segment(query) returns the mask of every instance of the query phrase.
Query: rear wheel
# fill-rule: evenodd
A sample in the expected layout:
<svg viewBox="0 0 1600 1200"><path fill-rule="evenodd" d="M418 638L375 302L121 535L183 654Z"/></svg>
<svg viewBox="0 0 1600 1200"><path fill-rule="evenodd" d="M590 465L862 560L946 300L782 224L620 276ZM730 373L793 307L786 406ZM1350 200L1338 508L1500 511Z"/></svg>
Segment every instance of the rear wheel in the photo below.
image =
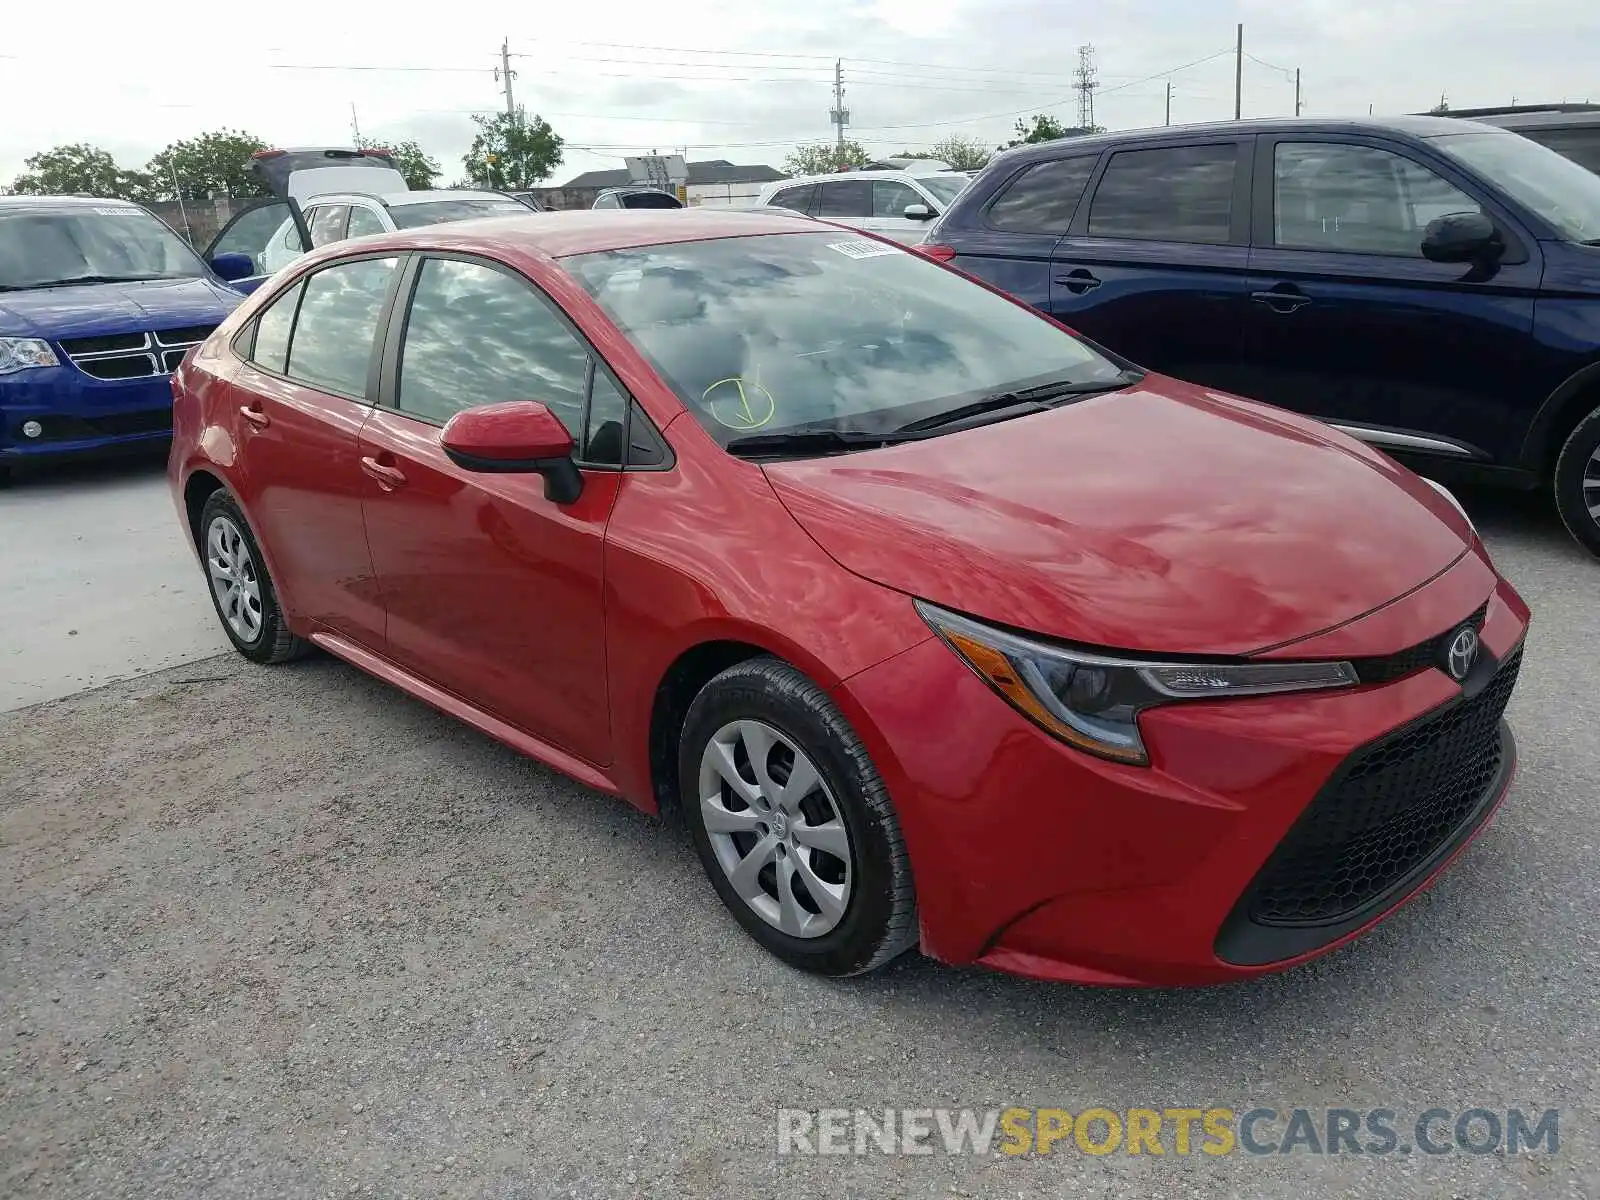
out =
<svg viewBox="0 0 1600 1200"><path fill-rule="evenodd" d="M219 488L204 502L199 524L200 549L215 608L227 636L240 653L257 663L279 663L302 655L309 646L289 631L259 547L239 506L230 493Z"/></svg>
<svg viewBox="0 0 1600 1200"><path fill-rule="evenodd" d="M690 705L680 744L680 794L696 848L712 884L731 913L755 940L791 964L823 975L844 976L867 972L887 963L916 942L917 926L911 874L902 836L882 782L855 733L824 692L793 667L770 657L736 664L710 681Z"/></svg>
<svg viewBox="0 0 1600 1200"><path fill-rule="evenodd" d="M1600 409L1596 409L1576 427L1565 443L1557 460L1553 483L1555 501L1562 520L1575 538L1593 553L1600 557Z"/></svg>

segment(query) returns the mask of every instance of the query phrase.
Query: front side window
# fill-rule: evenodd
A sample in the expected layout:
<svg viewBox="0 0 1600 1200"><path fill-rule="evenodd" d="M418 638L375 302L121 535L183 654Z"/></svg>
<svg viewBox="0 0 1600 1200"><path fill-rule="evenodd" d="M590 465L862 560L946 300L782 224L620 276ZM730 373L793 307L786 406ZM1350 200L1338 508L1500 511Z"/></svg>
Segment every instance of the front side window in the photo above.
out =
<svg viewBox="0 0 1600 1200"><path fill-rule="evenodd" d="M1423 234L1430 221L1452 213L1481 212L1480 205L1434 172L1408 158L1379 148L1341 143L1279 143L1274 153L1274 241L1280 247L1420 257Z"/></svg>
<svg viewBox="0 0 1600 1200"><path fill-rule="evenodd" d="M285 372L292 326L303 285L296 284L272 302L257 318L253 349L250 357L252 362L266 370L278 374Z"/></svg>
<svg viewBox="0 0 1600 1200"><path fill-rule="evenodd" d="M1431 145L1483 176L1555 227L1561 236L1572 241L1600 244L1600 177L1567 158L1527 138L1507 132L1451 134L1431 139Z"/></svg>
<svg viewBox="0 0 1600 1200"><path fill-rule="evenodd" d="M322 269L307 278L290 345L286 374L292 379L318 389L355 398L365 397L376 328L398 259L390 258L345 261Z"/></svg>
<svg viewBox="0 0 1600 1200"><path fill-rule="evenodd" d="M319 247L343 240L350 206L344 205L327 205L314 210L313 215L308 223L308 227L313 247Z"/></svg>
<svg viewBox="0 0 1600 1200"><path fill-rule="evenodd" d="M441 424L462 409L508 401L528 400L542 402L562 421L577 442L581 440L588 354L586 348L525 281L484 264L450 259L428 259L421 265L411 302L400 362L397 405L402 412Z"/></svg>
<svg viewBox="0 0 1600 1200"><path fill-rule="evenodd" d="M1224 245L1230 240L1232 203L1238 147L1227 144L1123 151L1113 154L1091 202L1088 230L1090 236Z"/></svg>
<svg viewBox="0 0 1600 1200"><path fill-rule="evenodd" d="M219 235L208 251L211 257L224 253L248 253L259 272L268 273L302 253L304 248L285 201L273 201L249 209L239 215Z"/></svg>
<svg viewBox="0 0 1600 1200"><path fill-rule="evenodd" d="M902 218L907 207L913 205L921 205L933 209L923 197L905 184L890 180L875 180L872 184L873 214L874 218Z"/></svg>
<svg viewBox="0 0 1600 1200"><path fill-rule="evenodd" d="M820 185L821 198L818 215L824 218L864 219L871 215L872 207L871 180L856 179L843 181L827 182Z"/></svg>
<svg viewBox="0 0 1600 1200"><path fill-rule="evenodd" d="M191 248L157 218L135 206L109 201L99 204L57 208L16 207L0 212L0 289L16 290L84 283L202 277L207 271Z"/></svg>
<svg viewBox="0 0 1600 1200"><path fill-rule="evenodd" d="M994 228L1011 232L1063 235L1068 231L1079 202L1098 159L1093 153L1034 165L1018 175L991 205L988 214L988 222Z"/></svg>
<svg viewBox="0 0 1600 1200"><path fill-rule="evenodd" d="M943 207L948 207L966 186L970 185L971 179L959 174L924 176L919 178L920 185L934 196Z"/></svg>
<svg viewBox="0 0 1600 1200"><path fill-rule="evenodd" d="M592 253L562 260L707 430L723 444L745 436L809 428L878 432L945 412L995 392L1047 383L1102 383L1120 378L1120 367L1036 313L901 248L832 230L690 242Z"/></svg>

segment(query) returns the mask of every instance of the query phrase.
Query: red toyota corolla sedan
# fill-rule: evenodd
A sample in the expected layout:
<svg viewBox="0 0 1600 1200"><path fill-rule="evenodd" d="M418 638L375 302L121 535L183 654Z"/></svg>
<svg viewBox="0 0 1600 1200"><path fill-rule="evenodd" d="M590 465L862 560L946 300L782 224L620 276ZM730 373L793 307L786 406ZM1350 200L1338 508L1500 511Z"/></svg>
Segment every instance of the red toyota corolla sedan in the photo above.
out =
<svg viewBox="0 0 1600 1200"><path fill-rule="evenodd" d="M1451 497L1371 449L1312 420L1144 372L979 283L891 244L782 213L544 214L369 237L315 251L259 289L177 373L171 487L228 635L244 656L268 664L318 646L580 780L646 809L680 807L714 888L750 936L794 965L835 976L871 970L918 942L930 956L1050 979L1115 985L1222 981L1290 965L1351 939L1419 890L1482 828L1508 788L1516 752L1504 718L1530 616Z"/></svg>

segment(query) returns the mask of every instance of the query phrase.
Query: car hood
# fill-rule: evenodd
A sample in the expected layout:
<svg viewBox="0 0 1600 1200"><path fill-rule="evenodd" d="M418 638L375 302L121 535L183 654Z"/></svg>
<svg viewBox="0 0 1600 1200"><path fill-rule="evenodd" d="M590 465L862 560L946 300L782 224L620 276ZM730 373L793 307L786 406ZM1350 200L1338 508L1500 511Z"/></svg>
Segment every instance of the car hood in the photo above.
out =
<svg viewBox="0 0 1600 1200"><path fill-rule="evenodd" d="M879 450L765 466L772 487L803 528L842 566L882 584L995 623L1094 646L1162 653L1244 655L1317 634L1384 605L1437 575L1469 549L1473 534L1463 518L1422 480L1365 446L1309 419L1151 375L1139 387L1036 414Z"/></svg>
<svg viewBox="0 0 1600 1200"><path fill-rule="evenodd" d="M206 278L181 279L80 285L0 293L0 335L35 337L53 339L218 323L243 301L244 296Z"/></svg>

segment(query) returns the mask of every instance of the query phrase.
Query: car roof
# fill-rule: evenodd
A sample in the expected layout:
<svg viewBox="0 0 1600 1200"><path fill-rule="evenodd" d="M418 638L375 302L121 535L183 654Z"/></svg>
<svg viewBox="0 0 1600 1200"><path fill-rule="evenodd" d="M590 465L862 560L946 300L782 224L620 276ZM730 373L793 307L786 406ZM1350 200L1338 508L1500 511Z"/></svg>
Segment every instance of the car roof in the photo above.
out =
<svg viewBox="0 0 1600 1200"><path fill-rule="evenodd" d="M902 181L917 181L946 174L960 176L962 172L951 170L924 172L914 172L902 169L876 169L872 170L857 170L798 176L768 183L763 190L777 191L793 186L829 181L864 179L884 179Z"/></svg>
<svg viewBox="0 0 1600 1200"><path fill-rule="evenodd" d="M469 219L365 237L358 243L363 254L382 248L525 253L555 258L600 251L755 235L814 232L827 225L805 217L774 210L687 209L579 210ZM308 263L339 257L338 248L353 244L338 241L308 255Z"/></svg>
<svg viewBox="0 0 1600 1200"><path fill-rule="evenodd" d="M377 200L390 207L395 207L413 204L463 199L490 199L515 200L511 195L493 191L469 189L439 189L383 193L344 191L314 194L304 198L305 205L345 202L356 200Z"/></svg>
<svg viewBox="0 0 1600 1200"><path fill-rule="evenodd" d="M1503 128L1444 116L1409 116L1325 118L1267 118L1162 126L1070 137L1015 147L996 155L990 162L1015 162L1059 156L1065 148L1097 150L1110 146L1120 147L1143 142L1187 141L1196 138L1282 133L1390 133L1423 139L1467 132L1504 133Z"/></svg>

